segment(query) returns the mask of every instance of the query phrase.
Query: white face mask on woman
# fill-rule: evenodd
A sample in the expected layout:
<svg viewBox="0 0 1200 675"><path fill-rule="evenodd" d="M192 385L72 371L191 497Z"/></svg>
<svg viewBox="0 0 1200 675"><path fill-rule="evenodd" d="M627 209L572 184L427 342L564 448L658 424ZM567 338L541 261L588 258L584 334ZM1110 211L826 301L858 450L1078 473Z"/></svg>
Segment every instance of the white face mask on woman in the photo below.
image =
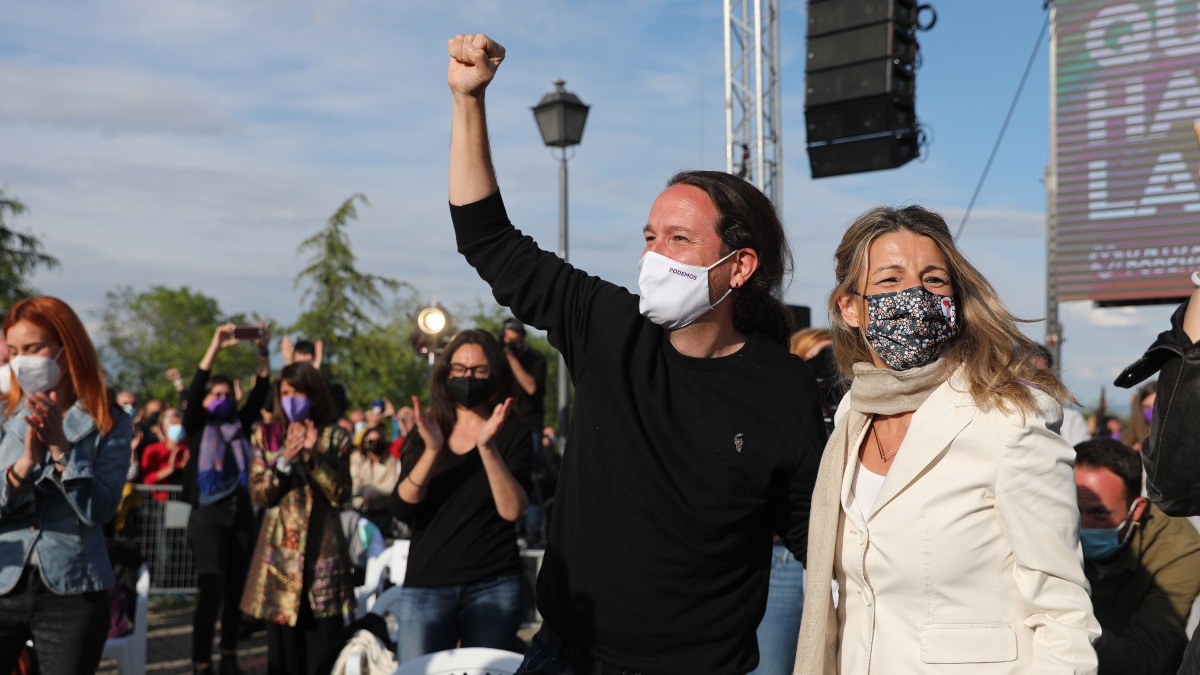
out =
<svg viewBox="0 0 1200 675"><path fill-rule="evenodd" d="M729 289L714 303L710 304L709 271L736 253L736 249L708 267L683 264L655 252L646 252L639 261L640 313L667 330L682 328L692 323L706 312L720 304L734 289Z"/></svg>
<svg viewBox="0 0 1200 675"><path fill-rule="evenodd" d="M54 388L60 382L63 372L57 361L58 357L62 354L64 348L60 348L59 353L53 357L26 355L15 356L11 359L9 364L22 390L27 394L44 392Z"/></svg>

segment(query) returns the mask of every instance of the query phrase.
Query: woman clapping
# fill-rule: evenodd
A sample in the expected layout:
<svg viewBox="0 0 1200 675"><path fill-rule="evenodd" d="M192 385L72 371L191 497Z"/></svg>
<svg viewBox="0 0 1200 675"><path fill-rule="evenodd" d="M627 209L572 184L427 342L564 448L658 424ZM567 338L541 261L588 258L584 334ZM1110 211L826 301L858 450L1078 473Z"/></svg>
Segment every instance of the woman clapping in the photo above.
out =
<svg viewBox="0 0 1200 675"><path fill-rule="evenodd" d="M14 304L3 324L14 380L5 405L9 412L0 439L0 607L0 673L11 672L27 640L33 638L41 672L50 675L91 675L99 664L109 625L107 590L115 584L101 527L115 515L129 463L132 421L111 396L91 340L76 314L61 299L37 296Z"/></svg>
<svg viewBox="0 0 1200 675"><path fill-rule="evenodd" d="M262 424L254 436L254 459L251 471L251 487L254 502L265 510L241 604L243 612L266 621L268 636L268 672L272 675L313 675L328 673L341 647L343 620L353 598L353 570L338 515L352 495L349 465L350 435L336 424L333 400L323 375L307 362L296 362L283 368L275 393L276 406L272 423Z"/></svg>
<svg viewBox="0 0 1200 675"><path fill-rule="evenodd" d="M529 430L517 419L507 419L512 400L513 377L499 344L489 333L466 329L450 342L432 373L432 411L422 411L418 399L413 398L418 433L409 435L401 455L401 477L391 497L392 514L412 527L413 532L404 589L400 597L398 650L401 662L455 646L511 649L522 616L521 566L514 523L528 504L532 455Z"/></svg>

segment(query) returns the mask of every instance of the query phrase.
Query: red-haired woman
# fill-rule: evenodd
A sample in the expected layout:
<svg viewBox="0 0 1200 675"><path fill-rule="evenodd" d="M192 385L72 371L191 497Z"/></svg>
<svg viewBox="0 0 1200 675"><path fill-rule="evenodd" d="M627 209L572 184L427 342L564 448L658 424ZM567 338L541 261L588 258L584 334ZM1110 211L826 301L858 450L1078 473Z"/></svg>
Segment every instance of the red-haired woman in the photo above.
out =
<svg viewBox="0 0 1200 675"><path fill-rule="evenodd" d="M109 623L107 591L114 582L101 527L115 515L128 469L132 419L118 407L108 390L93 344L76 314L63 302L50 296L24 299L12 307L3 324L15 380L5 405L9 411L0 438L0 629L0 673L10 673L27 639L33 638L41 672L62 675L94 673L101 657Z"/></svg>

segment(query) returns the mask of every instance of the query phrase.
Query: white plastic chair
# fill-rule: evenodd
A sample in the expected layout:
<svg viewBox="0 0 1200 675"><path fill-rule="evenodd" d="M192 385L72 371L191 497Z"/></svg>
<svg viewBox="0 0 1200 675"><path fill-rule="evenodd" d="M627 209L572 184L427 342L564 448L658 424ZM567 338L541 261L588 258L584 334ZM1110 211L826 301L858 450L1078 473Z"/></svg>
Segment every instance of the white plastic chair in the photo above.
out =
<svg viewBox="0 0 1200 675"><path fill-rule="evenodd" d="M133 632L125 636L110 638L106 641L102 658L116 660L121 675L144 675L147 657L148 609L148 595L150 587L150 578L148 566L144 564L139 568L139 576L136 586L136 612Z"/></svg>
<svg viewBox="0 0 1200 675"><path fill-rule="evenodd" d="M477 647L448 650L427 655L413 659L400 665L393 675L512 675L519 667L523 659L522 655L504 650Z"/></svg>
<svg viewBox="0 0 1200 675"><path fill-rule="evenodd" d="M365 615L371 608L375 601L386 575L392 584L402 584L406 569L409 545L409 540L397 540L394 544L378 555L367 560L365 579L364 585L355 588L355 595L359 616Z"/></svg>
<svg viewBox="0 0 1200 675"><path fill-rule="evenodd" d="M357 616L364 616L369 610L375 599L381 585L382 579L387 570L388 562L392 555L392 550L388 548L378 555L367 559L364 584L354 589L357 606Z"/></svg>
<svg viewBox="0 0 1200 675"><path fill-rule="evenodd" d="M392 584L398 586L403 585L406 575L408 557L411 541L407 539L397 539L390 548L394 551L388 568L389 572L389 579Z"/></svg>

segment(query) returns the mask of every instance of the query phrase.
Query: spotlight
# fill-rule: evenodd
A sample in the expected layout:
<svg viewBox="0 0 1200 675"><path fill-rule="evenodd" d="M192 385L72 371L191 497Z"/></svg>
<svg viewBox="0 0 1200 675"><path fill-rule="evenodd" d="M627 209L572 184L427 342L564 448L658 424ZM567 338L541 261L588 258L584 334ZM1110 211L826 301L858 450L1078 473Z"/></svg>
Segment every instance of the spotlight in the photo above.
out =
<svg viewBox="0 0 1200 675"><path fill-rule="evenodd" d="M420 310L417 319L417 326L424 333L431 336L439 335L446 330L450 322L450 318L447 312L439 306L433 305Z"/></svg>

